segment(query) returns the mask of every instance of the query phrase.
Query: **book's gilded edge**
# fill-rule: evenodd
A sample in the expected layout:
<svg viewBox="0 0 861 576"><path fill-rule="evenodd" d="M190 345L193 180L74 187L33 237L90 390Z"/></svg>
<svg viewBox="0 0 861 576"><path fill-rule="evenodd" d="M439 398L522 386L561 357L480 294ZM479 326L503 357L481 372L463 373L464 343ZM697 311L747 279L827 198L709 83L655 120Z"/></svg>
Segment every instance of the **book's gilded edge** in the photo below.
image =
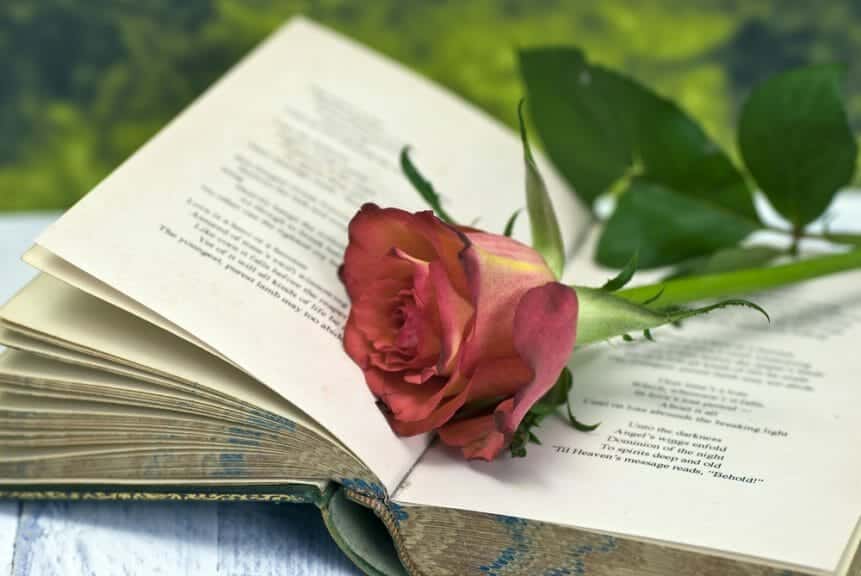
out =
<svg viewBox="0 0 861 576"><path fill-rule="evenodd" d="M277 485L211 486L192 486L186 487L145 485L127 486L83 485L67 486L45 485L29 485L10 487L0 487L0 500L73 500L122 501L243 501L285 503L319 503L323 495L317 486L305 484L281 484Z"/></svg>
<svg viewBox="0 0 861 576"><path fill-rule="evenodd" d="M610 536L605 534L578 532L577 538L579 546L567 546L558 532L565 527L528 522L520 519L488 515L489 520L508 526L513 521L540 532L542 527L553 532L539 535L540 540L551 541L551 548L562 546L575 561L570 570L587 569L586 555L605 552L613 556L612 561L604 564L596 574L614 574L620 567L640 569L642 574L682 574L694 559L704 564L696 566L705 569L703 573L714 574L731 572L748 576L800 576L827 573L815 570L772 565L749 558L737 558L674 547L669 545ZM372 510L381 521L390 535L399 560L410 576L427 576L427 570L436 573L436 568L446 567L439 573L460 574L465 567L450 565L451 550L437 549L439 542L427 542L427 534L418 535L425 545L436 549L435 554L446 557L441 564L435 565L433 560L425 566L426 557L417 558L410 543L416 535L403 531L419 520L412 518L414 510L405 508L387 499L350 489L342 489L347 498ZM505 548L497 560L487 565L475 565L470 568L478 573L531 574L536 566L518 566L514 558L527 543L516 540ZM851 564L847 572L836 572L834 576L861 576L861 550L858 542L850 543L848 557ZM483 534L482 544L485 548L494 539L488 537L491 531ZM540 553L526 550L528 556L541 559L548 550ZM630 546L638 547L635 555L621 549ZM457 522L444 522L448 530L455 529ZM369 571L363 568L370 576L378 576L380 572ZM558 573L543 567L541 573ZM469 523L483 519L469 516ZM418 559L425 568L419 567Z"/></svg>

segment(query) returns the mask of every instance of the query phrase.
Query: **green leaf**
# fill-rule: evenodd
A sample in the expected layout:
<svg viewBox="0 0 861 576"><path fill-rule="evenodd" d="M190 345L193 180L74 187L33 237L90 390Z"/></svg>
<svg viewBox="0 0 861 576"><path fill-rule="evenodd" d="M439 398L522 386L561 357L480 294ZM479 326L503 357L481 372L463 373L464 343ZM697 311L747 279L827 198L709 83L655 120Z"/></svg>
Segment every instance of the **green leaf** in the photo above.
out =
<svg viewBox="0 0 861 576"><path fill-rule="evenodd" d="M743 176L727 156L696 122L676 105L622 74L588 63L580 51L573 48L539 48L520 52L521 67L534 123L548 155L579 196L590 206L598 196L629 182L617 206L622 212L610 229L604 231L603 249L597 252L597 260L608 267L622 268L634 248L641 247L640 265L645 268L672 264L734 245L760 225L749 189ZM658 185L673 196L655 207L650 206L651 198L627 198ZM728 228L717 236L704 239L697 229L700 222L709 222L717 229ZM666 228L672 231L672 239L663 242L661 231Z"/></svg>
<svg viewBox="0 0 861 576"><path fill-rule="evenodd" d="M556 383L533 407L551 406L555 411L555 408L567 402L573 381L571 373L569 369L565 367L560 374Z"/></svg>
<svg viewBox="0 0 861 576"><path fill-rule="evenodd" d="M857 153L857 146L844 108L841 87L844 81L844 68L836 65L819 65L790 71L771 77L756 87L743 106L739 127L739 145L745 164L770 202L798 231L821 215L831 202L836 191L850 182L854 173Z"/></svg>
<svg viewBox="0 0 861 576"><path fill-rule="evenodd" d="M523 115L523 100L518 105L518 112L526 169L526 190L527 206L530 222L533 248L540 253L557 278L561 278L564 268L565 260L564 245L556 216L544 182L535 163L529 143Z"/></svg>
<svg viewBox="0 0 861 576"><path fill-rule="evenodd" d="M580 307L577 328L577 346L582 346L620 336L627 341L633 340L628 333L648 330L710 312L728 306L742 306L754 308L768 317L767 313L754 303L739 299L731 299L701 307L691 309L653 310L616 295L597 289L577 286L576 290Z"/></svg>
<svg viewBox="0 0 861 576"><path fill-rule="evenodd" d="M614 212L605 225L597 246L596 259L603 265L619 268L624 266L632 252L639 249L639 266L644 269L673 264L736 245L758 227L758 223L717 203L713 197L682 194L676 190L638 178L631 182L629 188L621 197Z"/></svg>
<svg viewBox="0 0 861 576"><path fill-rule="evenodd" d="M786 253L787 251L770 246L760 245L752 245L743 247L735 247L719 251L709 256L702 257L683 262L676 267L665 279L681 278L687 276L712 274L760 267L767 264L776 258Z"/></svg>
<svg viewBox="0 0 861 576"><path fill-rule="evenodd" d="M633 154L636 130L636 107L638 86L623 77L589 65L581 51L573 47L522 49L519 54L521 74L528 94L531 118L549 157L588 206L625 173L634 160Z"/></svg>
<svg viewBox="0 0 861 576"><path fill-rule="evenodd" d="M655 96L645 108L639 124L638 141L639 152L644 169L644 178L662 185L717 210L731 214L757 224L758 218L751 193L743 176L726 155L708 136L698 124L673 103Z"/></svg>
<svg viewBox="0 0 861 576"><path fill-rule="evenodd" d="M614 292L624 287L633 278L638 266L638 250L635 250L625 267L613 278L607 281L600 289L609 292Z"/></svg>
<svg viewBox="0 0 861 576"><path fill-rule="evenodd" d="M403 172L414 187L435 213L440 219L450 224L456 224L454 220L446 213L442 206L440 198L429 181L424 178L409 158L409 147L405 146L401 151L400 158L401 167Z"/></svg>
<svg viewBox="0 0 861 576"><path fill-rule="evenodd" d="M530 443L540 444L540 439L531 431L535 428L539 426L545 415L538 415L534 412L530 410L526 415L513 435L509 450L513 457L525 457L527 454L527 445Z"/></svg>
<svg viewBox="0 0 861 576"><path fill-rule="evenodd" d="M559 403L543 402L540 401L531 408L531 411L534 415L542 418L555 412L556 408L558 407Z"/></svg>
<svg viewBox="0 0 861 576"><path fill-rule="evenodd" d="M582 52L574 47L528 49L520 52L520 66L529 97L530 110L536 129L548 155L579 196L589 205L619 180L627 177L637 165L645 177L688 196L709 199L710 203L753 221L757 218L751 195L743 177L727 156L706 134L696 122L676 105L626 76L587 62Z"/></svg>
<svg viewBox="0 0 861 576"><path fill-rule="evenodd" d="M519 216L522 212L522 209L519 209L513 213L507 222L503 234L507 237L512 237L514 227Z"/></svg>

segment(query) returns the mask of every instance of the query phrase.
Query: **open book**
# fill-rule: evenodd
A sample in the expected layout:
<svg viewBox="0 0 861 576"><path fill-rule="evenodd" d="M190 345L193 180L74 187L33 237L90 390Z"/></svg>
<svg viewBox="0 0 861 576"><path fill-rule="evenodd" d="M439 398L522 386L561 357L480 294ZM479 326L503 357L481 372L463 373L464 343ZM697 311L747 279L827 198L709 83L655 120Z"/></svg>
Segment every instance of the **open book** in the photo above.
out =
<svg viewBox="0 0 861 576"><path fill-rule="evenodd" d="M860 574L861 432L855 417L860 405L861 276L851 273L760 298L776 319L772 325L746 314L656 332L660 343L602 344L576 352L572 361L578 417L603 423L594 433L575 432L560 419L548 419L526 458L471 464L430 437L397 438L340 342L349 302L337 277L350 217L364 202L424 209L398 167L398 152L406 144L456 216L497 232L524 202L522 150L517 136L465 103L395 64L305 20L296 19L262 44L43 234L23 258L43 272L3 307L0 342L10 348L0 357L0 491L5 498L240 499L318 503L337 543L369 575L671 575ZM590 225L589 215L541 159L572 257L567 280L590 284L607 279L573 237Z"/></svg>

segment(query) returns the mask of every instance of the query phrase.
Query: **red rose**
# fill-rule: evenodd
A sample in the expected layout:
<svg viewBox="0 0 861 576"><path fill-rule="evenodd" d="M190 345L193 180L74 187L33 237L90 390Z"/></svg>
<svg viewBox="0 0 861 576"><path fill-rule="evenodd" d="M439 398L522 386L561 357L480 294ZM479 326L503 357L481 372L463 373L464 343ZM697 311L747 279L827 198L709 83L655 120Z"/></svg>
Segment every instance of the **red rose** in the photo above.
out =
<svg viewBox="0 0 861 576"><path fill-rule="evenodd" d="M525 414L555 383L574 346L578 306L576 294L570 287L559 284L538 252L508 237L443 223L430 212L413 213L366 204L349 224L349 242L340 274L353 304L344 335L345 350L362 369L371 392L386 406L390 424L399 435L413 435L438 429L444 443L461 447L465 457L491 460L506 447Z"/></svg>

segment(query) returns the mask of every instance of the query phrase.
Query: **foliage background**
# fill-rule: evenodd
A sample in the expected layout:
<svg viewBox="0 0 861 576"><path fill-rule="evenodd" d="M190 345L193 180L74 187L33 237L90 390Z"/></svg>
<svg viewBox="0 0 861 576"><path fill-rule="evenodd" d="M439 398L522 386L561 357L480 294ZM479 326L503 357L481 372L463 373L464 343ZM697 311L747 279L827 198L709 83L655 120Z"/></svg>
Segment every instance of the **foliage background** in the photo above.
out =
<svg viewBox="0 0 861 576"><path fill-rule="evenodd" d="M725 147L736 149L731 132L738 106L752 84L775 71L809 62L842 61L849 65L848 108L854 127L861 125L861 75L850 58L861 51L861 4L852 0L813 2L806 0L603 0L599 2L552 0L293 0L2 0L0 14L0 210L29 210L67 207L88 190L259 41L293 14L303 13L381 51L444 84L510 124L516 125L516 103L522 94L514 54L515 46L571 42L584 48L592 60L622 69L683 104Z"/></svg>

